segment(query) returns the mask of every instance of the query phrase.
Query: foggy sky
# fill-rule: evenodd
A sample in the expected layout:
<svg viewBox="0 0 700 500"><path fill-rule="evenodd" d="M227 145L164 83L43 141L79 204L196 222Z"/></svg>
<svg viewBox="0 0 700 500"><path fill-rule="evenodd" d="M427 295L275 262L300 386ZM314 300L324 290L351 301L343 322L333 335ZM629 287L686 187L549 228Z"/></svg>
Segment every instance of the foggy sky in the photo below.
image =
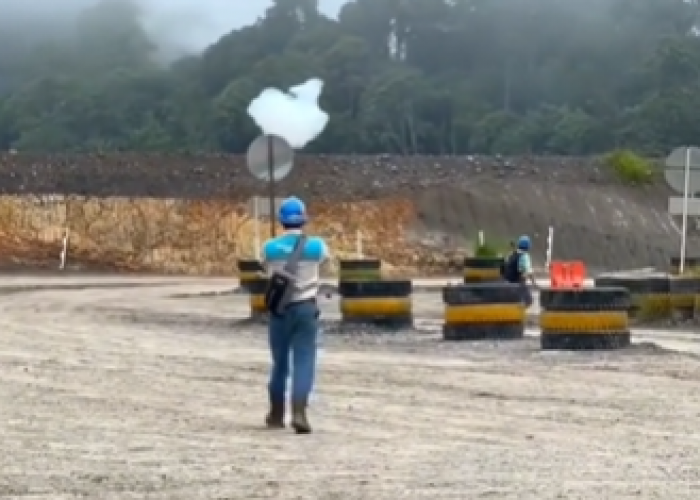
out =
<svg viewBox="0 0 700 500"><path fill-rule="evenodd" d="M134 0L144 10L144 26L157 44L168 53L186 53L199 52L233 29L252 23L270 6L272 0ZM79 12L87 6L95 4L99 0L0 0L0 29L9 22L14 29L20 27L24 33L33 32L41 33L60 32L72 23ZM335 17L341 6L348 0L319 0L320 8L325 14Z"/></svg>

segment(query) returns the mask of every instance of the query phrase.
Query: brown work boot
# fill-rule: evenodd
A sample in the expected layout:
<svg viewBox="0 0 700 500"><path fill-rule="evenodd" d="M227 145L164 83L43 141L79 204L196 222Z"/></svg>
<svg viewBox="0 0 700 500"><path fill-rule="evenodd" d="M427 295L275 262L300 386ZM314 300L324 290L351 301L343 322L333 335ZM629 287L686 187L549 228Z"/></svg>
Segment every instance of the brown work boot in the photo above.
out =
<svg viewBox="0 0 700 500"><path fill-rule="evenodd" d="M312 431L311 427L307 419L306 411L307 407L307 401L296 401L292 403L292 426L297 434L310 434Z"/></svg>
<svg viewBox="0 0 700 500"><path fill-rule="evenodd" d="M285 407L284 402L276 402L270 401L270 409L265 419L266 426L271 429L280 429L285 427L284 419Z"/></svg>

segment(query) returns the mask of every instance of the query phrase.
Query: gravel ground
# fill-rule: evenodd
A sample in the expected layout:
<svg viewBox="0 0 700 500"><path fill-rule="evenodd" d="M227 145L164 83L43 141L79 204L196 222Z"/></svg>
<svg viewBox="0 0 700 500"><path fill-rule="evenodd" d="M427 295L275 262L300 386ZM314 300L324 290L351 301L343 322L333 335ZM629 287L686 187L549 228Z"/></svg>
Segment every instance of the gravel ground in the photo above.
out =
<svg viewBox="0 0 700 500"><path fill-rule="evenodd" d="M700 344L690 332L645 332L634 349L613 353L539 353L536 338L504 343L442 343L436 331L440 324L429 310L417 330L379 335L369 331L340 332L328 303L318 388L310 414L317 432L308 437L287 432L262 429L268 361L264 326L241 320L246 310L245 297L167 298L172 295L211 291L211 282L191 280L150 287L28 291L0 296L0 406L3 418L0 463L0 499L282 499L389 499L694 499L700 496L700 436L695 430L700 408Z"/></svg>

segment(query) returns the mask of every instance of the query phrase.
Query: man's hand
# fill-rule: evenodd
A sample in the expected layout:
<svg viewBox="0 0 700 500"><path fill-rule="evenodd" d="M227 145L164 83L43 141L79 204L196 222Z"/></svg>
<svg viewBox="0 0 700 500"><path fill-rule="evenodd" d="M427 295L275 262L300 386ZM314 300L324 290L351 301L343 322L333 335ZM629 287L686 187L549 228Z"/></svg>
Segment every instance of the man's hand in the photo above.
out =
<svg viewBox="0 0 700 500"><path fill-rule="evenodd" d="M529 278L530 280L533 288L534 290L539 291L540 289L540 287L534 275L530 273Z"/></svg>

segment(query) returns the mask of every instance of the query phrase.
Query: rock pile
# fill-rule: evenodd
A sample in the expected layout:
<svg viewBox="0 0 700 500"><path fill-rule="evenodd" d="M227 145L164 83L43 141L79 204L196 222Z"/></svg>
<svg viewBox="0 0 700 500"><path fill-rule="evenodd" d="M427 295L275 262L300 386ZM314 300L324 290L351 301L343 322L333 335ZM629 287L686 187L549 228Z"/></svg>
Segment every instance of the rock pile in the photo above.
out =
<svg viewBox="0 0 700 500"><path fill-rule="evenodd" d="M44 155L0 154L0 194L40 194L53 193L101 196L155 197L209 199L214 198L243 199L264 193L264 184L256 180L247 172L244 156L216 155L192 155L134 154L124 153L105 155ZM298 193L318 201L344 200L350 201L416 192L433 186L467 187L482 179L531 179L544 183L604 183L613 181L594 159L561 157L520 157L514 158L470 156L454 157L332 156L298 156L294 172L280 186L281 192Z"/></svg>

